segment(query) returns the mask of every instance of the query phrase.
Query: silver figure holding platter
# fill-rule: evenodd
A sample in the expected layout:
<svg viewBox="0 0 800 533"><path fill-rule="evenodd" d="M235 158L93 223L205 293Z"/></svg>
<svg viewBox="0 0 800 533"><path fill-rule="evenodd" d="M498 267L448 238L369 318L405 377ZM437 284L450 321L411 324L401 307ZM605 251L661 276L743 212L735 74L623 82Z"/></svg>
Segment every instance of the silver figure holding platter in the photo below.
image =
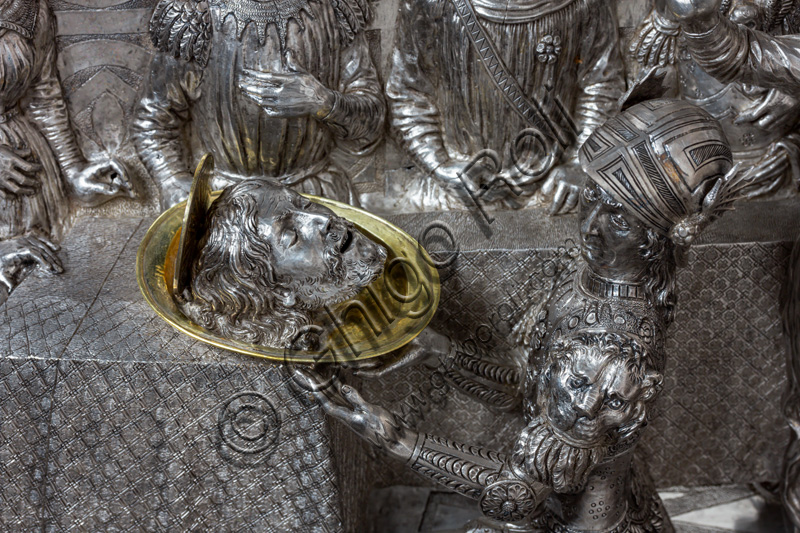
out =
<svg viewBox="0 0 800 533"><path fill-rule="evenodd" d="M581 261L556 280L548 301L531 307L514 330L528 357L516 367L495 364L484 355L430 330L406 350L406 356L377 371L378 375L421 359L444 367L443 373L455 387L500 408L513 409L512 396L521 394L528 426L519 436L511 456L414 432L383 408L365 402L353 388L336 381L332 385L307 370L297 369L298 379L308 387L332 416L340 419L364 439L428 477L479 501L486 520L468 527L503 530L505 522L517 522L522 531L673 531L636 444L647 421L651 403L661 390L666 357L664 345L675 302L675 266L701 231L741 194L742 183L737 177L730 150L719 123L699 108L681 101L660 100L637 105L597 129L582 146L581 159L589 178L581 194Z"/></svg>
<svg viewBox="0 0 800 533"><path fill-rule="evenodd" d="M679 97L702 107L721 122L731 145L735 161L741 163L741 172L746 172L751 183L746 197L753 197L796 194L800 184L800 103L795 90L763 83L758 75L748 75L736 66L744 57L739 46L728 40L720 41L713 47L707 38L682 28L679 15L673 12L666 0L658 0L630 43L630 50L641 71L631 90L639 95L633 98ZM758 30L763 35L779 36L798 32L800 21L795 0L727 0L718 4L717 17L727 26ZM767 55L759 60L769 64L774 60L766 47Z"/></svg>

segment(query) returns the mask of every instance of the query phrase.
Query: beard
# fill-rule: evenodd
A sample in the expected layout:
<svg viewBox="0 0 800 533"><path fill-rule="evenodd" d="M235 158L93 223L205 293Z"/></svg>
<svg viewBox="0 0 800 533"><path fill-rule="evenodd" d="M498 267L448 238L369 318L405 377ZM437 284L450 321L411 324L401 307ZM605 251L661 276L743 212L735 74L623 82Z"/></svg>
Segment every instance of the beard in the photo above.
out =
<svg viewBox="0 0 800 533"><path fill-rule="evenodd" d="M585 485L589 475L606 455L606 447L584 448L575 446L565 441L553 429L545 417L539 416L529 423L520 436L515 447L512 460L513 464L522 469L527 478L552 488L556 493L574 493L580 491Z"/></svg>
<svg viewBox="0 0 800 533"><path fill-rule="evenodd" d="M296 291L298 306L309 311L315 311L327 305L335 305L355 296L364 288L377 279L382 272L387 255L385 248L369 239L347 222L328 234L325 253L325 274L297 282L292 289ZM340 251L340 245L345 238L339 236L349 230L350 243L345 251Z"/></svg>

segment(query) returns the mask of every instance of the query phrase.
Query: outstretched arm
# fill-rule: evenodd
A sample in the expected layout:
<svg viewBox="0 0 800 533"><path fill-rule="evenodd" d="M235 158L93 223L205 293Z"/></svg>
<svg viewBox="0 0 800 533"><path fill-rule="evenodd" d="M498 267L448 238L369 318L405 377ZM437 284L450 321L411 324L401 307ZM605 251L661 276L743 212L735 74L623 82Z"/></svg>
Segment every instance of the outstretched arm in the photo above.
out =
<svg viewBox="0 0 800 533"><path fill-rule="evenodd" d="M399 357L385 364L372 368L363 368L353 372L357 375L368 378L380 378L400 368L423 362L429 366L439 368L442 374L449 383L462 392L496 409L503 411L513 411L519 403L519 394L521 379L521 373L518 367L492 361L486 353L480 351L474 341L458 342L428 327L401 351Z"/></svg>
<svg viewBox="0 0 800 533"><path fill-rule="evenodd" d="M747 83L769 88L779 89L789 94L800 95L800 36L774 36L733 23L719 14L719 0L667 0L668 8L681 24L690 52L697 63L707 72L724 83L736 82Z"/></svg>
<svg viewBox="0 0 800 533"><path fill-rule="evenodd" d="M550 493L548 488L536 482L529 483L515 476L504 455L493 451L457 443L439 437L418 433L403 426L394 414L383 408L366 402L355 389L336 381L326 384L310 371L297 368L295 372L295 380L301 388L315 396L329 415L340 420L360 437L397 460L401 460L418 473L468 497L481 500L482 511L492 518L508 521L517 521L531 514ZM514 506L505 502L512 498ZM508 490L512 484L515 490Z"/></svg>

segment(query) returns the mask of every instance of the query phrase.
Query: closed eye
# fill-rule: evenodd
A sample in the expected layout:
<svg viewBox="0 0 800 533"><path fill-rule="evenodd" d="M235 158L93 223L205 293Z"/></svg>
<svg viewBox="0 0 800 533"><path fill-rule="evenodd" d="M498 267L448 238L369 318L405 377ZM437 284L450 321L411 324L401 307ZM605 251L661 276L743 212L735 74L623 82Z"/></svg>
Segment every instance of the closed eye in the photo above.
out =
<svg viewBox="0 0 800 533"><path fill-rule="evenodd" d="M282 237L282 241L285 247L291 247L295 245L298 241L298 236L297 231L292 228L289 228L283 231Z"/></svg>

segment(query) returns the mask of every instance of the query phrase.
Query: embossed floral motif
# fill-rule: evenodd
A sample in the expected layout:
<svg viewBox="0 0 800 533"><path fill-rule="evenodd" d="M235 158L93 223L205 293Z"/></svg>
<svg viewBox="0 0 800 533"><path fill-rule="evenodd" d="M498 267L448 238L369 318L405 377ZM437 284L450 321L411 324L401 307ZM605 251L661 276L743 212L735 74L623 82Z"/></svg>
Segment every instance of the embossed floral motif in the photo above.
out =
<svg viewBox="0 0 800 533"><path fill-rule="evenodd" d="M561 52L561 40L560 36L555 36L547 34L539 42L536 48L537 60L542 63L551 63L555 62Z"/></svg>
<svg viewBox="0 0 800 533"><path fill-rule="evenodd" d="M532 332L530 344L533 350L540 350L542 343L547 331L547 309L542 309L537 317L537 323Z"/></svg>
<svg viewBox="0 0 800 533"><path fill-rule="evenodd" d="M518 480L503 480L489 485L484 491L480 501L481 510L485 516L492 519L507 522L513 522L521 520L531 514L537 506L536 496L528 485Z"/></svg>

